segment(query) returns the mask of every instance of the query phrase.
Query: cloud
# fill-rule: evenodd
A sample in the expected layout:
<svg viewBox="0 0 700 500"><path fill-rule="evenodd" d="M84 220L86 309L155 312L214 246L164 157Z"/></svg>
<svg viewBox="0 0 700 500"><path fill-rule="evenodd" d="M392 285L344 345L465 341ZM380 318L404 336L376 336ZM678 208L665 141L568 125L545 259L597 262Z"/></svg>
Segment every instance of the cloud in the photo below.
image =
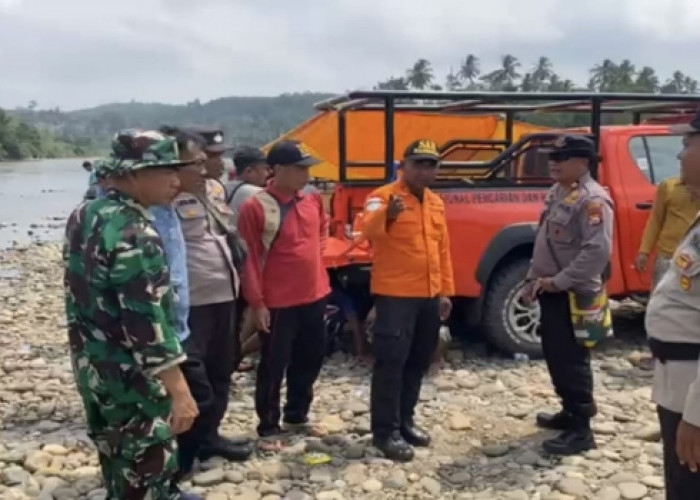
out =
<svg viewBox="0 0 700 500"><path fill-rule="evenodd" d="M122 0L118 2L97 2L93 0L0 0L0 106L14 107L35 99L41 107L75 108L131 99L180 103L198 98L205 100L231 95L274 95L282 92L312 90L339 92L358 87L368 87L391 75L400 75L419 57L430 59L440 79L471 52L481 57L484 71L494 68L503 54L510 53L520 58L523 70L529 70L540 55L550 56L560 76L585 84L589 68L606 58L617 60L628 58L639 66L652 65L664 79L677 69L690 73L700 65L700 55L696 50L700 37L700 3L693 0L588 0L583 8L571 8L584 3L574 0L490 0L476 8L474 1L456 0L297 0L291 3L278 0Z"/></svg>

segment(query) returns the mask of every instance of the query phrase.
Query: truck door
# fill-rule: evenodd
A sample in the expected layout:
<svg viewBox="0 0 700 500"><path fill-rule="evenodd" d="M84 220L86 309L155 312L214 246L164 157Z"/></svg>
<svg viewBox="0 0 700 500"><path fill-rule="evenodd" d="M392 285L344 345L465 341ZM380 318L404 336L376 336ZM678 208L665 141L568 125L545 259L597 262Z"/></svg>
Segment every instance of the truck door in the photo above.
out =
<svg viewBox="0 0 700 500"><path fill-rule="evenodd" d="M619 174L619 186L616 186L616 200L624 199L626 203L618 206L618 233L623 271L628 292L648 292L651 286L653 261L651 258L649 267L645 273L639 273L634 266L635 260L656 193L656 186L667 178L678 176L680 171L678 156L682 148L682 136L670 135L658 129L652 132L635 131L618 144Z"/></svg>

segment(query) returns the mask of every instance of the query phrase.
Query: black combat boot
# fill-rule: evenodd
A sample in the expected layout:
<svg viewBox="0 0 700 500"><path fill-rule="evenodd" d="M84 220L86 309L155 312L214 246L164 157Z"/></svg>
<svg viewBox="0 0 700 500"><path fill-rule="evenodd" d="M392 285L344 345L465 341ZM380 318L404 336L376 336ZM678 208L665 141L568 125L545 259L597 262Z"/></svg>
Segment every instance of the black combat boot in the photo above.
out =
<svg viewBox="0 0 700 500"><path fill-rule="evenodd" d="M250 443L245 441L235 441L218 435L205 442L199 450L198 457L202 462L215 456L225 458L226 460L240 462L248 460L252 453L253 449Z"/></svg>
<svg viewBox="0 0 700 500"><path fill-rule="evenodd" d="M596 448L594 436L590 426L590 417L579 415L569 414L569 428L565 430L556 438L544 441L543 447L546 452L553 455L574 455Z"/></svg>
<svg viewBox="0 0 700 500"><path fill-rule="evenodd" d="M427 447L430 445L431 439L430 435L422 429L416 426L411 422L406 422L401 426L400 433L407 443L416 447Z"/></svg>
<svg viewBox="0 0 700 500"><path fill-rule="evenodd" d="M413 460L414 456L414 452L412 448L397 431L386 438L374 437L373 441L373 445L383 453L387 459L399 462L409 462Z"/></svg>
<svg viewBox="0 0 700 500"><path fill-rule="evenodd" d="M537 426L546 429L564 431L571 429L573 419L572 414L564 410L562 410L556 414L546 413L537 413L536 420Z"/></svg>
<svg viewBox="0 0 700 500"><path fill-rule="evenodd" d="M573 429L565 431L555 438L543 442L543 449L548 453L554 455L575 455L593 449L597 447L595 441L593 432L589 429Z"/></svg>

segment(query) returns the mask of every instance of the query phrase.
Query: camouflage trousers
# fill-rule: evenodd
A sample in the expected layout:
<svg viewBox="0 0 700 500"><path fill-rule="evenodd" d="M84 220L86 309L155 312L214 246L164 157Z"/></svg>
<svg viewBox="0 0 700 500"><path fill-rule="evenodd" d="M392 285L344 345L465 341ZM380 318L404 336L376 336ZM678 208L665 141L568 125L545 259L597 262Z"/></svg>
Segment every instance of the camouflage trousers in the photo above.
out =
<svg viewBox="0 0 700 500"><path fill-rule="evenodd" d="M153 399L122 401L105 393L104 389L110 387L110 383L94 384L82 384L78 375L78 388L84 404L89 435L97 447L100 463L109 500L176 500L181 496L174 477L178 470L176 441L168 423L171 412L170 401L164 398L162 393L153 394Z"/></svg>

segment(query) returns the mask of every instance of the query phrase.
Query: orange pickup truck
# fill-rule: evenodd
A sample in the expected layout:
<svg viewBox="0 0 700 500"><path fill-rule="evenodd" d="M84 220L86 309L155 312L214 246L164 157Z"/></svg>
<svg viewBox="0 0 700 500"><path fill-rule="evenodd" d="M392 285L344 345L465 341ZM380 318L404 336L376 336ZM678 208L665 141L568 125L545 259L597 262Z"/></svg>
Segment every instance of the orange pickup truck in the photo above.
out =
<svg viewBox="0 0 700 500"><path fill-rule="evenodd" d="M521 300L523 281L529 266L537 224L546 194L553 181L549 180L546 150L563 130L550 130L526 135L513 143L512 123L537 113L569 113L591 121L583 128L565 130L589 134L598 143L601 160L593 174L610 193L616 205L614 246L608 290L612 298L644 297L650 289L650 274L637 272L633 265L658 182L679 173L677 155L681 149L681 137L670 135L667 122L685 121L700 103L700 96L679 95L548 93L421 92L360 91L341 96L317 105L320 110L335 109L339 114L339 156L340 182L335 186L330 204L332 235L325 256L327 267L340 281L368 283L372 256L369 244L358 239L365 198L372 189L391 180L395 174L395 163L406 144L395 144L394 115L404 110L436 113L503 114L508 125L503 140L474 140L457 138L442 145L443 167L433 189L444 199L450 235L456 292L454 314L461 314L462 324L478 329L491 344L508 354L523 353L533 357L541 357L538 307L526 307ZM368 109L385 111L385 158L374 161L354 162L347 158L343 114ZM344 174L348 168L376 167L384 165L385 178L369 180L348 180ZM483 152L485 147L493 149L493 159L476 162L465 160L472 151ZM628 125L603 125L605 121L624 122Z"/></svg>

